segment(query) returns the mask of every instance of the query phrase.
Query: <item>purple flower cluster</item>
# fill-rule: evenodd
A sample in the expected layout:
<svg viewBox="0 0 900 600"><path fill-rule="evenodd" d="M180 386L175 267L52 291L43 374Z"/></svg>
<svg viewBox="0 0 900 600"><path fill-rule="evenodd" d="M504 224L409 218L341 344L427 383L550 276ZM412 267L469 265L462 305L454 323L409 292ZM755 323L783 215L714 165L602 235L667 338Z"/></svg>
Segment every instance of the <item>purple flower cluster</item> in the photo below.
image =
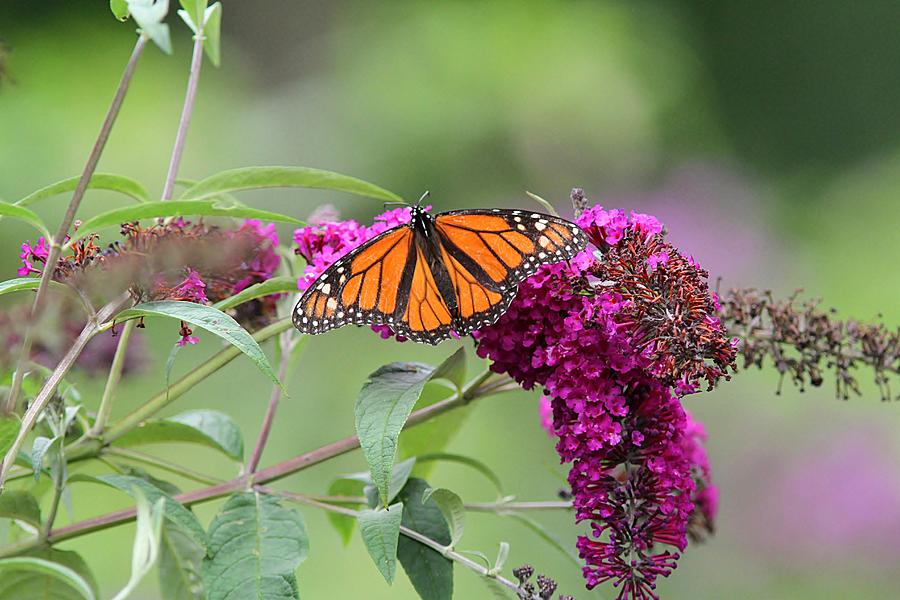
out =
<svg viewBox="0 0 900 600"><path fill-rule="evenodd" d="M689 529L711 531L715 508L715 488L710 485L708 461L700 443L703 428L690 420L672 389L677 381L682 389L694 390L698 379L714 380L723 375L733 356L722 349L732 346L713 316L714 305L699 270L662 240L662 226L651 216L592 207L584 211L578 222L598 248L606 253L601 259L587 250L568 264L547 265L519 286L519 295L498 322L473 334L478 342L477 354L492 360L491 370L511 375L527 390L539 384L552 401L552 429L562 461L572 464L569 477L578 519L591 521L592 536L580 536L577 546L585 562L584 573L589 588L608 581L619 588L619 599L655 599L656 578L669 575L686 546ZM698 319L705 329L690 340L695 363L665 354L670 347L656 342L669 328L695 325ZM621 274L604 266L622 246L630 247L630 269L618 280L608 278ZM650 302L673 304L659 307L680 322L660 323L659 310L646 311L644 296L632 292L635 280L649 290ZM682 287L675 296L653 292L659 287ZM684 278L683 268L692 270L690 277ZM704 521L691 517L698 510Z"/></svg>

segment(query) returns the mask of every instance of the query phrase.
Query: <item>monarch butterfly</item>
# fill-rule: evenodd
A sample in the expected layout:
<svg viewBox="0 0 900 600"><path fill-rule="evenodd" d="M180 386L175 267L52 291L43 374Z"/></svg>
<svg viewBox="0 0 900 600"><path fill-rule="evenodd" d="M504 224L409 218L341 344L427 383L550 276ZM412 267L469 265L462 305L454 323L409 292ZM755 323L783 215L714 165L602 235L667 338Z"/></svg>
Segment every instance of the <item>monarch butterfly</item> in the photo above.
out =
<svg viewBox="0 0 900 600"><path fill-rule="evenodd" d="M554 216L523 210L491 209L457 210L431 215L418 204L411 209L411 222L385 231L347 254L330 266L304 293L293 311L292 322L302 333L317 334L351 323L387 325L396 333L412 340L434 345L455 335L461 335L494 323L505 312L516 295L518 283L530 276L542 265L572 258L586 246L586 236L576 225Z"/></svg>

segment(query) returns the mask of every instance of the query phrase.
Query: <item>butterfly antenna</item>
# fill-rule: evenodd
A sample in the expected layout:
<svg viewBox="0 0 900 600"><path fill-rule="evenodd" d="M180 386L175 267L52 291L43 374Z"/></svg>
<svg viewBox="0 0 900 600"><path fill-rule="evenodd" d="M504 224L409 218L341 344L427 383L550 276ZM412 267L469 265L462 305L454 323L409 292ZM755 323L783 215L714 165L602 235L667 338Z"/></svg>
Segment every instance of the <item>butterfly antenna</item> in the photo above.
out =
<svg viewBox="0 0 900 600"><path fill-rule="evenodd" d="M409 206L408 202L402 201L386 201L382 203L385 210L389 206Z"/></svg>
<svg viewBox="0 0 900 600"><path fill-rule="evenodd" d="M422 195L416 205L417 206L421 206L422 203L429 197L430 197L430 191L426 190Z"/></svg>

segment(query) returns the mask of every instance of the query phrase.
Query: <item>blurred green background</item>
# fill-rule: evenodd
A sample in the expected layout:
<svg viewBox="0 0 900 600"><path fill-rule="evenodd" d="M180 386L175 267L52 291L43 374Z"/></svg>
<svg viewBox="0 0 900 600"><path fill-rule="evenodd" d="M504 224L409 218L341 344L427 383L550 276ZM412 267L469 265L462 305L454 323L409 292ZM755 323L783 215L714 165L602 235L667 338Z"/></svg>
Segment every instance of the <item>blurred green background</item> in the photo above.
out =
<svg viewBox="0 0 900 600"><path fill-rule="evenodd" d="M436 208L530 205L524 189L551 199L565 214L569 188L580 185L596 202L659 215L677 244L728 285L770 288L783 296L800 287L846 316L899 323L900 201L900 5L892 0L795 2L641 2L391 2L333 1L278 2L224 1L222 68L205 65L181 174L195 179L230 167L264 164L307 165L353 174L412 198L429 188ZM777 397L775 371L744 373L714 393L689 397L685 405L705 423L721 506L717 534L707 545L691 545L675 574L658 585L663 598L869 598L900 587L900 409L879 402L865 372L865 397L838 402L830 385L801 394L789 387ZM0 35L7 49L6 76L0 85L0 198L12 202L35 189L80 172L134 40L134 24L115 22L104 1L6 1L0 7ZM435 348L382 341L367 329L347 328L312 341L288 383L292 398L284 403L262 463L269 464L353 433L354 398L367 373L390 360L440 361L454 350L454 342ZM150 47L143 58L99 170L133 176L160 193L183 98L191 44L187 28L173 18L174 57ZM498 470L509 492L524 500L552 499L563 482L552 443L538 425L536 393L521 392L479 403L449 450L482 458ZM304 508L312 540L311 556L297 571L303 598L416 598L404 575L389 589L356 538L344 549L322 513ZM471 514L462 547L494 554L499 540L511 542L510 567L526 562L558 579L561 592L591 599L574 564L515 523L491 515ZM269 393L269 384L246 360L238 360L168 409L214 407L235 416L252 446ZM83 553L108 597L128 580L133 526L123 526L61 545ZM346 215L366 221L381 210L380 203L322 192L282 190L245 194L247 203L304 217L321 203L332 202ZM116 413L130 409L162 387L165 357L176 334L170 323L155 321L142 333L153 360L123 386ZM357 452L284 481L283 488L323 494L334 475L364 469L363 457ZM430 483L456 490L468 501L492 501L492 492L471 470L439 465ZM161 456L229 477L236 468L211 452L186 446L151 450ZM127 505L124 496L84 484L75 494L76 520ZM34 233L7 220L0 224L0 269L3 279L15 276L19 243ZM202 344L180 353L175 370L181 373L218 349L216 340L201 334ZM571 546L580 531L565 513L535 515ZM490 594L475 575L456 569L456 598L485 598ZM86 404L95 409L104 379L79 376ZM81 217L120 201L102 192L88 192ZM36 207L55 227L66 197ZM156 579L148 575L135 597L156 598ZM196 509L206 523L220 506L212 502Z"/></svg>

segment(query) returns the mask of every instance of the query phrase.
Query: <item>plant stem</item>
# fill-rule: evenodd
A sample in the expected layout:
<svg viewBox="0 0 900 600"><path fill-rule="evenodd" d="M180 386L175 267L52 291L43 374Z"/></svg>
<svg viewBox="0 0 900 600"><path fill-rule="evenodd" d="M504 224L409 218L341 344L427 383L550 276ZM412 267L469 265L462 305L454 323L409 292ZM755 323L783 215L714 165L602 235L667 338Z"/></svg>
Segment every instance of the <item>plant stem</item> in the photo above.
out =
<svg viewBox="0 0 900 600"><path fill-rule="evenodd" d="M128 460L161 469L208 486L222 484L223 480L211 477L190 469L154 456L137 451L121 448L107 447L102 450L101 456L109 456Z"/></svg>
<svg viewBox="0 0 900 600"><path fill-rule="evenodd" d="M34 426L40 414L52 398L59 384L80 355L84 348L97 332L99 323L110 318L124 305L128 298L127 292L102 308L86 325L69 350L48 378L32 404L29 407L24 416L16 438L4 457L0 473L0 494L10 469L13 465L17 455L28 435Z"/></svg>
<svg viewBox="0 0 900 600"><path fill-rule="evenodd" d="M535 501L531 502L503 502L481 503L465 503L464 508L469 511L476 512L494 512L498 513L524 511L565 510L570 510L574 507L571 501ZM305 494L306 497L320 502L332 504L344 504L348 503L367 504L367 498L360 496L337 496L310 494Z"/></svg>
<svg viewBox="0 0 900 600"><path fill-rule="evenodd" d="M500 584L516 592L520 589L517 584L497 574L493 574L488 568L455 551L450 546L446 546L412 529L401 525L400 533L405 536L433 549L445 557L473 571L482 576L496 580ZM262 492L280 496L297 503L315 507L331 512L342 514L349 517L355 518L359 516L359 511L340 506L320 502L304 495L276 490L260 486L256 488Z"/></svg>
<svg viewBox="0 0 900 600"><path fill-rule="evenodd" d="M53 482L54 486L54 492L50 507L50 510L46 519L41 535L44 540L49 536L56 518L65 483L65 475L66 471L65 458L62 439L57 450L58 454L57 460L59 461Z"/></svg>
<svg viewBox="0 0 900 600"><path fill-rule="evenodd" d="M129 340L138 321L129 319L123 326L103 394L95 422L88 435L92 437L100 437L111 413L114 396L120 381L126 357Z"/></svg>
<svg viewBox="0 0 900 600"><path fill-rule="evenodd" d="M281 396L282 387L274 384L258 438L247 466L248 482L256 471L269 435ZM288 329L279 336L279 342L281 349L281 355L277 379L284 383L290 362L293 347L296 342L292 340L293 336Z"/></svg>
<svg viewBox="0 0 900 600"><path fill-rule="evenodd" d="M507 502L485 503L468 503L464 505L466 510L476 512L494 512L498 513L524 511L565 510L569 510L573 509L573 505L571 501L536 501L534 502Z"/></svg>
<svg viewBox="0 0 900 600"><path fill-rule="evenodd" d="M129 414L119 420L108 428L104 439L108 444L121 437L155 414L241 354L239 350L233 346L229 346L221 351L174 383L167 390L162 390L145 403ZM292 327L290 319L282 319L256 332L253 337L258 343L266 340Z"/></svg>
<svg viewBox="0 0 900 600"><path fill-rule="evenodd" d="M46 294L66 237L110 135L111 130L119 112L134 72L137 62L146 44L147 38L140 34L119 83L98 135L57 232L52 242L33 303L17 366L9 392L5 408L7 414L14 413L24 374L24 366L30 357L33 340L33 328L43 309Z"/></svg>
<svg viewBox="0 0 900 600"><path fill-rule="evenodd" d="M193 52L187 89L171 158L162 195L163 200L171 199L184 148L187 132L192 114L196 96L202 62L204 37L202 23L198 23Z"/></svg>
<svg viewBox="0 0 900 600"><path fill-rule="evenodd" d="M359 447L359 439L355 436L351 436L256 472L252 478L251 485L259 485L273 482L335 457L342 455ZM465 386L461 393L456 393L446 399L411 413L403 429L418 425L446 412L465 406L476 399L486 396L481 386L498 375L485 371ZM129 508L92 518L54 530L47 538L47 542L55 543L114 526L135 519L136 508ZM247 477L242 475L226 482L178 495L175 499L186 506L213 500L247 488ZM16 555L40 545L40 540L30 539L0 549L0 557Z"/></svg>

